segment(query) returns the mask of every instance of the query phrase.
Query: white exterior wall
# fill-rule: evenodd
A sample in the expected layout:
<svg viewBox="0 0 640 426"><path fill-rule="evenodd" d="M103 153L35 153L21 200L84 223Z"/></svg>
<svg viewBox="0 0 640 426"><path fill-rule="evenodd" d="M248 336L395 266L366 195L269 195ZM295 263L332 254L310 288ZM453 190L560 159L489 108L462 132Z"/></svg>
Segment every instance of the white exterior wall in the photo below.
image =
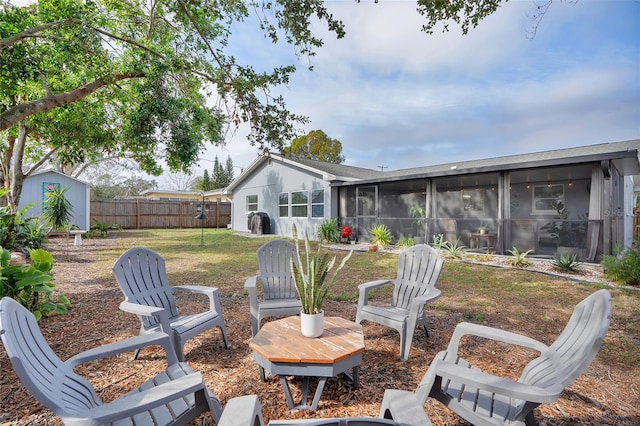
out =
<svg viewBox="0 0 640 426"><path fill-rule="evenodd" d="M331 217L331 189L328 182L324 181L321 175L280 162L276 159L272 159L271 164L266 161L248 176L243 177L242 182L233 190L232 217L232 225L234 230L246 232L250 230L247 222L246 197L252 195L258 195L258 211L268 213L270 220L270 234L291 237L292 225L295 224L300 237L304 237L306 231L311 239L316 239L317 232L322 222ZM278 204L279 194L286 192L309 191L324 188L324 218L311 218L311 198L309 194L308 218L291 218L291 208L289 208L289 217L283 218L278 217L279 208Z"/></svg>
<svg viewBox="0 0 640 426"><path fill-rule="evenodd" d="M65 195L72 206L72 215L71 224L77 226L81 229L88 230L90 226L90 186L86 183L57 172L51 171L31 175L25 179L19 205L20 211L31 203L35 203L26 213L26 217L37 217L41 216L43 209L43 183L55 183L59 184L61 188L69 187Z"/></svg>

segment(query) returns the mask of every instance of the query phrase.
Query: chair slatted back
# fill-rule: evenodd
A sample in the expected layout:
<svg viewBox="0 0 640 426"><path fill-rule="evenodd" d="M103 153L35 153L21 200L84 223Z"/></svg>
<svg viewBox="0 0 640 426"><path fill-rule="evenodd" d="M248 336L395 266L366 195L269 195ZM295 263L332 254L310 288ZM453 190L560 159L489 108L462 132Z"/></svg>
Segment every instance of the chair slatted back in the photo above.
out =
<svg viewBox="0 0 640 426"><path fill-rule="evenodd" d="M167 308L170 312L170 318L176 317L178 313L175 300L167 276L164 258L157 253L149 249L141 247L133 247L123 253L116 261L112 269L119 285L127 301L143 305ZM141 316L140 318L145 328L157 326L157 321L154 316Z"/></svg>
<svg viewBox="0 0 640 426"><path fill-rule="evenodd" d="M292 258L297 266L298 260L295 254L295 247L291 242L280 239L276 239L263 244L257 251L260 273L259 277L262 283L264 293L262 297L266 300L273 299L293 299L297 298L297 294L291 271L290 261Z"/></svg>
<svg viewBox="0 0 640 426"><path fill-rule="evenodd" d="M570 319L563 331L545 353L530 362L523 371L519 381L525 383L545 388L554 388L563 389L579 376L591 363L597 354L602 344L610 323L612 312L612 302L610 293L606 290L599 290L585 299L576 306Z"/></svg>
<svg viewBox="0 0 640 426"><path fill-rule="evenodd" d="M436 286L444 261L442 257L430 246L424 244L420 244L411 247L400 254L399 258L395 289L393 295L393 306L409 310L412 301L415 297L424 295Z"/></svg>
<svg viewBox="0 0 640 426"><path fill-rule="evenodd" d="M7 353L17 375L29 392L45 406L58 415L78 413L92 407L102 405L92 386L87 380L73 372L71 368L64 364L52 350L44 338L33 314L17 302L9 297L4 297L0 302L0 334Z"/></svg>

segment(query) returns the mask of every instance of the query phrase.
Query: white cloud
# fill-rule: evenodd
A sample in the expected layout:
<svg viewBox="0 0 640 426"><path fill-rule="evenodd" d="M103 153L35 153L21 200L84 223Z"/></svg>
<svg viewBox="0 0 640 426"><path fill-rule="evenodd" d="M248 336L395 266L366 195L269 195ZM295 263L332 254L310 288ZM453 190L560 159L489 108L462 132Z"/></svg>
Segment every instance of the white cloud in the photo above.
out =
<svg viewBox="0 0 640 426"><path fill-rule="evenodd" d="M310 116L312 121L305 130L321 129L342 142L347 164L375 168L382 165L395 169L630 139L640 138L640 12L640 3L628 1L555 2L541 23L535 38L528 38L527 33L532 24L526 15L532 10L533 2L508 2L464 37L454 25L449 33L429 35L419 32L423 19L415 10L415 2L382 1L378 4L328 1L327 5L335 17L345 22L348 37L340 41L330 34L325 37L325 45L311 61L315 71L306 71L306 61L298 62L298 70L283 94L293 112ZM256 41L259 36L242 34L253 43L244 46L243 55L247 59L254 53L262 65L295 60L290 46L279 46L273 54ZM237 166L248 166L257 153L239 134L218 156L225 159L228 151Z"/></svg>

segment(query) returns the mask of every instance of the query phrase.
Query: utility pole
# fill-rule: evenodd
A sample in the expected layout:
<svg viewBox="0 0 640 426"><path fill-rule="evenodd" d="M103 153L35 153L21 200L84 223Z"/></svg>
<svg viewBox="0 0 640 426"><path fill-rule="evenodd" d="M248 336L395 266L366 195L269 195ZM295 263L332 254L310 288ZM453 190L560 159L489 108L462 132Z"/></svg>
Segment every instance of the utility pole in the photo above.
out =
<svg viewBox="0 0 640 426"><path fill-rule="evenodd" d="M377 166L381 169L379 170L383 172L385 168L388 168L388 166L381 165Z"/></svg>

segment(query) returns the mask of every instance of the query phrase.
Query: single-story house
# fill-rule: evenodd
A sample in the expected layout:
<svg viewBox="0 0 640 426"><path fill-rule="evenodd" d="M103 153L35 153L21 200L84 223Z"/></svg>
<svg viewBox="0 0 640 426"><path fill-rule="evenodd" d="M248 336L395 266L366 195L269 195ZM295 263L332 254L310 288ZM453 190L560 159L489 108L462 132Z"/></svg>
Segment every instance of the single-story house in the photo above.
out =
<svg viewBox="0 0 640 426"><path fill-rule="evenodd" d="M270 154L260 157L229 185L225 193L233 194L232 227L241 231L248 231L247 214L258 211L266 213L271 220L271 233L290 237L293 224L313 238L324 219L338 218L341 224L350 226L361 240L369 239L368 230L374 225L382 223L388 225L395 239L402 237L422 238L429 242L438 237L480 251L490 251L503 254L514 248L521 252L529 250L532 256L550 256L569 251L585 261L595 261L604 254L612 253L616 245L629 246L633 240L634 177L640 175L640 139L533 153L383 172L374 170Z"/></svg>
<svg viewBox="0 0 640 426"><path fill-rule="evenodd" d="M34 173L25 178L18 208L21 210L33 203L33 205L25 214L26 217L38 217L42 215L43 209L43 203L48 193L57 187L62 188L69 188L65 194L72 207L72 212L71 225L74 225L83 230L88 230L90 225L90 185L83 181L53 170Z"/></svg>

